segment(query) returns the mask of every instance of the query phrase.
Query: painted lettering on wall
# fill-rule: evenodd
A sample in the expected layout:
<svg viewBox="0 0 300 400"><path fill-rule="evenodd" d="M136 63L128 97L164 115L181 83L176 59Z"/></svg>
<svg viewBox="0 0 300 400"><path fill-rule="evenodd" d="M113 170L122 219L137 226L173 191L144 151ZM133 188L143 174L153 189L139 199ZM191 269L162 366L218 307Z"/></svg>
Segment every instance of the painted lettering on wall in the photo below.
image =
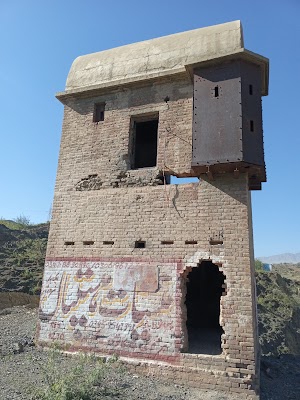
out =
<svg viewBox="0 0 300 400"><path fill-rule="evenodd" d="M48 261L45 267L45 273L40 305L40 341L47 341L54 340L77 346L86 346L105 349L149 352L162 354L175 352L174 334L176 317L174 297L176 289L176 265L140 264L135 262L125 263L110 262Z"/></svg>

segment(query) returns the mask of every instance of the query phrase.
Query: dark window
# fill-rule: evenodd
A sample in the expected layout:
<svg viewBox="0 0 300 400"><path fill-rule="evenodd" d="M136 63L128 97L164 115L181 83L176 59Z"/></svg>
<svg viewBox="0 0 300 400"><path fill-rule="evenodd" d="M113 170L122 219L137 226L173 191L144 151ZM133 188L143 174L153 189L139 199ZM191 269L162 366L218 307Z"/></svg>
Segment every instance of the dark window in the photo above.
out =
<svg viewBox="0 0 300 400"><path fill-rule="evenodd" d="M250 131L253 132L254 132L254 121L252 120L250 120Z"/></svg>
<svg viewBox="0 0 300 400"><path fill-rule="evenodd" d="M157 119L138 121L134 121L133 126L132 154L132 168L135 169L147 167L151 167L156 166L157 158L157 143L158 121L158 117Z"/></svg>
<svg viewBox="0 0 300 400"><path fill-rule="evenodd" d="M215 86L214 91L214 97L219 97L219 87L217 86Z"/></svg>
<svg viewBox="0 0 300 400"><path fill-rule="evenodd" d="M96 103L94 106L93 122L97 122L104 121L104 115L105 107L105 103Z"/></svg>
<svg viewBox="0 0 300 400"><path fill-rule="evenodd" d="M249 86L249 94L252 95L253 95L253 87L251 83Z"/></svg>

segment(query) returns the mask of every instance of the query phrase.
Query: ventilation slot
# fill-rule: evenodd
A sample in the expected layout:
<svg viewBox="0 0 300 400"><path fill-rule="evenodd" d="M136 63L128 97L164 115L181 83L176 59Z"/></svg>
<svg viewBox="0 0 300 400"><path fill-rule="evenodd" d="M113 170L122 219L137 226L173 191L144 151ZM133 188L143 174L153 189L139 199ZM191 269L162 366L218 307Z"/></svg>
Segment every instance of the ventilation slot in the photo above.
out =
<svg viewBox="0 0 300 400"><path fill-rule="evenodd" d="M249 86L249 95L253 95L253 87L251 83Z"/></svg>
<svg viewBox="0 0 300 400"><path fill-rule="evenodd" d="M103 241L103 244L106 245L114 245L114 241Z"/></svg>
<svg viewBox="0 0 300 400"><path fill-rule="evenodd" d="M250 131L253 132L254 132L254 121L252 120L250 120Z"/></svg>
<svg viewBox="0 0 300 400"><path fill-rule="evenodd" d="M94 241L83 241L83 245L88 246L89 246L94 244Z"/></svg>
<svg viewBox="0 0 300 400"><path fill-rule="evenodd" d="M170 245L174 244L174 241L170 240L165 240L161 241L161 244L164 245Z"/></svg>
<svg viewBox="0 0 300 400"><path fill-rule="evenodd" d="M223 244L223 240L210 239L209 244L212 245L221 245Z"/></svg>
<svg viewBox="0 0 300 400"><path fill-rule="evenodd" d="M63 243L67 246L71 246L75 245L75 242L73 241L66 241Z"/></svg>
<svg viewBox="0 0 300 400"><path fill-rule="evenodd" d="M145 248L146 246L146 242L144 241L136 241L135 244L135 248Z"/></svg>
<svg viewBox="0 0 300 400"><path fill-rule="evenodd" d="M198 243L197 241L193 240L186 240L185 243L187 245L194 245Z"/></svg>

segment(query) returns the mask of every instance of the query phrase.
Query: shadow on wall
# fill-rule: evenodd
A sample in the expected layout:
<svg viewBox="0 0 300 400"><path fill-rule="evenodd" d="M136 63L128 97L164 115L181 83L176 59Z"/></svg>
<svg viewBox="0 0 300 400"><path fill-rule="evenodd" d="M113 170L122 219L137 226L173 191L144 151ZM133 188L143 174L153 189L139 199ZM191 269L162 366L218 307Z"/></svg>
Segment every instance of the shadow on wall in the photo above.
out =
<svg viewBox="0 0 300 400"><path fill-rule="evenodd" d="M242 193L233 190L233 185L235 181L239 186L239 179L233 179L235 180L230 180L227 186L226 187L223 183L221 187L220 188L217 181L209 181L210 184L216 187L218 186L220 190L236 200L240 203L247 205L248 201L243 190ZM176 176L172 175L171 174L170 180L170 184L176 184L176 185L192 183L199 183L200 179L201 178L195 177L191 177L177 178ZM228 176L233 176L232 174L228 174Z"/></svg>
<svg viewBox="0 0 300 400"><path fill-rule="evenodd" d="M113 111L117 110L122 111L134 107L142 107L150 105L168 107L166 103L169 101L175 101L187 99L193 97L192 88L189 80L183 80L182 83L178 83L174 87L174 83L164 83L160 92L155 86L144 87L146 86L137 87L133 90L125 87L117 89L113 92L108 93L104 92L86 99L67 98L63 99L62 102L76 112L82 115L87 115L94 111L94 105L98 103L107 104L106 111Z"/></svg>

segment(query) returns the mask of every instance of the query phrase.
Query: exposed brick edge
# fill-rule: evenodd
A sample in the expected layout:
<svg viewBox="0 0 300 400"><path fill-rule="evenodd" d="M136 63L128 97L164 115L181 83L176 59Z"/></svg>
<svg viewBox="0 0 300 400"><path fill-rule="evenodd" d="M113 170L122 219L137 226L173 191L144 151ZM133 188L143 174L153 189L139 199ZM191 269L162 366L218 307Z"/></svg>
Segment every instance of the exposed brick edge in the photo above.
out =
<svg viewBox="0 0 300 400"><path fill-rule="evenodd" d="M154 354L139 352L133 352L121 350L113 350L115 349L108 350L98 349L94 347L90 346L85 346L81 345L77 346L72 346L67 346L66 353L76 353L81 351L100 354L98 356L111 356L116 355L122 357L133 359L145 360L160 361L164 362L170 365L178 364L180 361L180 354L176 355L168 355ZM42 347L49 347L49 343L46 341L38 341L38 345ZM62 349L63 353L65 351Z"/></svg>

